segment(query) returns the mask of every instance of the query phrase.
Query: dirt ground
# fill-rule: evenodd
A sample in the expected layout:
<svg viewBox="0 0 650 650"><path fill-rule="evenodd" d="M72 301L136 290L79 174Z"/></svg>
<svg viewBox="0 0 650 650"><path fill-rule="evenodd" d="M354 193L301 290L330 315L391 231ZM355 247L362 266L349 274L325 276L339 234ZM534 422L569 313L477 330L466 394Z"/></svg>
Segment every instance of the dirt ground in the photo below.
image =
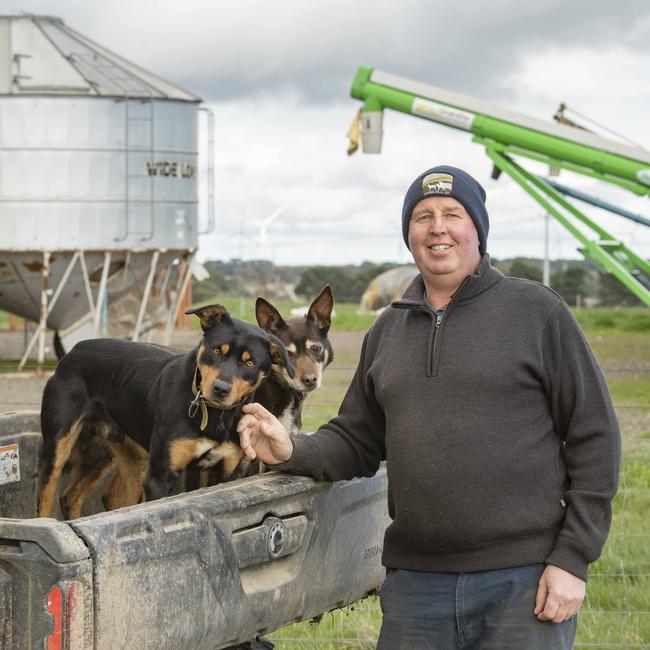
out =
<svg viewBox="0 0 650 650"><path fill-rule="evenodd" d="M39 410L43 389L52 373L51 369L39 377L32 371L0 373L0 413L21 410ZM338 379L337 384L349 382L356 364L363 337L363 332L332 332L331 338L337 354L329 372ZM0 358L12 358L16 356L16 350L22 350L22 333L8 332L0 332ZM174 334L170 345L180 348L190 350L197 344L199 335L196 330L178 330ZM162 333L155 332L151 342L162 343Z"/></svg>
<svg viewBox="0 0 650 650"><path fill-rule="evenodd" d="M304 429L312 430L335 414L356 367L364 333L360 331L348 332L331 331L331 338L335 352L335 360L326 371L323 388L308 398L303 415ZM0 373L0 413L19 410L39 410L43 388L52 371L47 372L42 378L31 372L12 372ZM624 377L646 376L650 371L650 341L640 349L636 346L632 355L624 349L602 349L598 341L593 341L597 355L601 360L606 375L609 381ZM650 408L644 405L635 404L635 400L630 399L616 405L623 435L637 436L650 433ZM175 331L172 341L173 346L189 350L195 346L198 340L198 332L194 330ZM7 331L0 334L0 353L9 346L22 345L22 339L9 339ZM153 342L161 342L161 333L154 333Z"/></svg>

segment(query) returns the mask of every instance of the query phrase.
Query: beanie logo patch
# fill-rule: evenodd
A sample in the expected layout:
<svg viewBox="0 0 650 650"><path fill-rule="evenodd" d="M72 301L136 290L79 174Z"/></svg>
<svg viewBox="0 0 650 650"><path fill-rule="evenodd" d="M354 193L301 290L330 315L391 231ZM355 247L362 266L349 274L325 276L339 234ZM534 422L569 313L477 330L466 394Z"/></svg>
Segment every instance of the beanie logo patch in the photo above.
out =
<svg viewBox="0 0 650 650"><path fill-rule="evenodd" d="M451 194L453 187L453 175L446 173L432 173L426 176L425 176L422 182L422 192L424 196L433 195L447 195Z"/></svg>

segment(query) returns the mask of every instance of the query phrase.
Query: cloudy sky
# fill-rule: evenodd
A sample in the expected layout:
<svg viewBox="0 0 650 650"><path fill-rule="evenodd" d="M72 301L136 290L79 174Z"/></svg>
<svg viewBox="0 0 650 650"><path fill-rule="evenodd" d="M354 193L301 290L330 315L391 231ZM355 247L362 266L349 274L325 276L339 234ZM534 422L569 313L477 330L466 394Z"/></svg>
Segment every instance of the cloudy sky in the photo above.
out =
<svg viewBox="0 0 650 650"><path fill-rule="evenodd" d="M366 65L463 94L548 121L561 102L650 149L650 80L650 1L558 0L535 1L519 0L394 1L374 0L311 2L288 0L263 1L79 0L0 0L0 10L56 15L88 37L203 98L216 118L216 231L201 238L202 258L264 257L283 264L330 264L409 259L400 235L400 211L404 190L415 176L433 164L446 163L466 168L487 188L491 227L488 250L498 258L518 255L543 256L544 211L506 177L490 180L491 164L481 147L465 133L392 111L385 111L382 154L346 156L346 132L360 104L348 95L357 66ZM650 201L563 171L560 181L650 217ZM596 210L589 212L601 225L650 258L650 229ZM553 222L550 231L551 257L577 257L576 241ZM259 222L284 205L284 211L269 225L266 243L260 241ZM542 174L545 168L525 163L530 168Z"/></svg>

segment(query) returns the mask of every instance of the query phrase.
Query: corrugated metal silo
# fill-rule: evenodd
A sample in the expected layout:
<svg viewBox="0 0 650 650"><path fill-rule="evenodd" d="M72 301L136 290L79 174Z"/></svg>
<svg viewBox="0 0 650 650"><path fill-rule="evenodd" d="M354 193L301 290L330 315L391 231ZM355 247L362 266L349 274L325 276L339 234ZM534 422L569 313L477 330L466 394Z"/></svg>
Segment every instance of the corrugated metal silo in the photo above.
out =
<svg viewBox="0 0 650 650"><path fill-rule="evenodd" d="M71 331L87 321L85 335L95 335L101 330L102 308L131 291L142 297L133 337L139 335L152 285L165 283L178 268L177 260L188 261L198 246L198 128L200 99L109 51L66 26L58 17L0 15L0 249L0 308L60 331ZM212 164L209 150L209 185L211 189Z"/></svg>

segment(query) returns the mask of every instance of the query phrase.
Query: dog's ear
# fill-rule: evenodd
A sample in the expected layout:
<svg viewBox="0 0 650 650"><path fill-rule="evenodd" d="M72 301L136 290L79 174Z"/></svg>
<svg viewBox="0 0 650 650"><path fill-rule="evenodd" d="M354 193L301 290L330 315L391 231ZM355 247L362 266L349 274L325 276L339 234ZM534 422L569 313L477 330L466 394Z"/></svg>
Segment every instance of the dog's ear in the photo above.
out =
<svg viewBox="0 0 650 650"><path fill-rule="evenodd" d="M326 284L310 305L306 318L316 323L323 335L327 334L331 325L331 314L333 309L334 303L333 295L329 284Z"/></svg>
<svg viewBox="0 0 650 650"><path fill-rule="evenodd" d="M230 320L230 317L225 307L219 304L213 304L185 311L185 315L197 315L200 320L200 324L203 331L206 331L217 325L221 324Z"/></svg>
<svg viewBox="0 0 650 650"><path fill-rule="evenodd" d="M277 309L272 304L262 297L258 297L255 306L255 313L258 324L261 328L270 333L276 334L282 327L286 326L285 322Z"/></svg>
<svg viewBox="0 0 650 650"><path fill-rule="evenodd" d="M273 364L277 365L284 366L290 378L295 378L295 370L289 358L287 350L280 340L272 334L268 334L268 348Z"/></svg>

